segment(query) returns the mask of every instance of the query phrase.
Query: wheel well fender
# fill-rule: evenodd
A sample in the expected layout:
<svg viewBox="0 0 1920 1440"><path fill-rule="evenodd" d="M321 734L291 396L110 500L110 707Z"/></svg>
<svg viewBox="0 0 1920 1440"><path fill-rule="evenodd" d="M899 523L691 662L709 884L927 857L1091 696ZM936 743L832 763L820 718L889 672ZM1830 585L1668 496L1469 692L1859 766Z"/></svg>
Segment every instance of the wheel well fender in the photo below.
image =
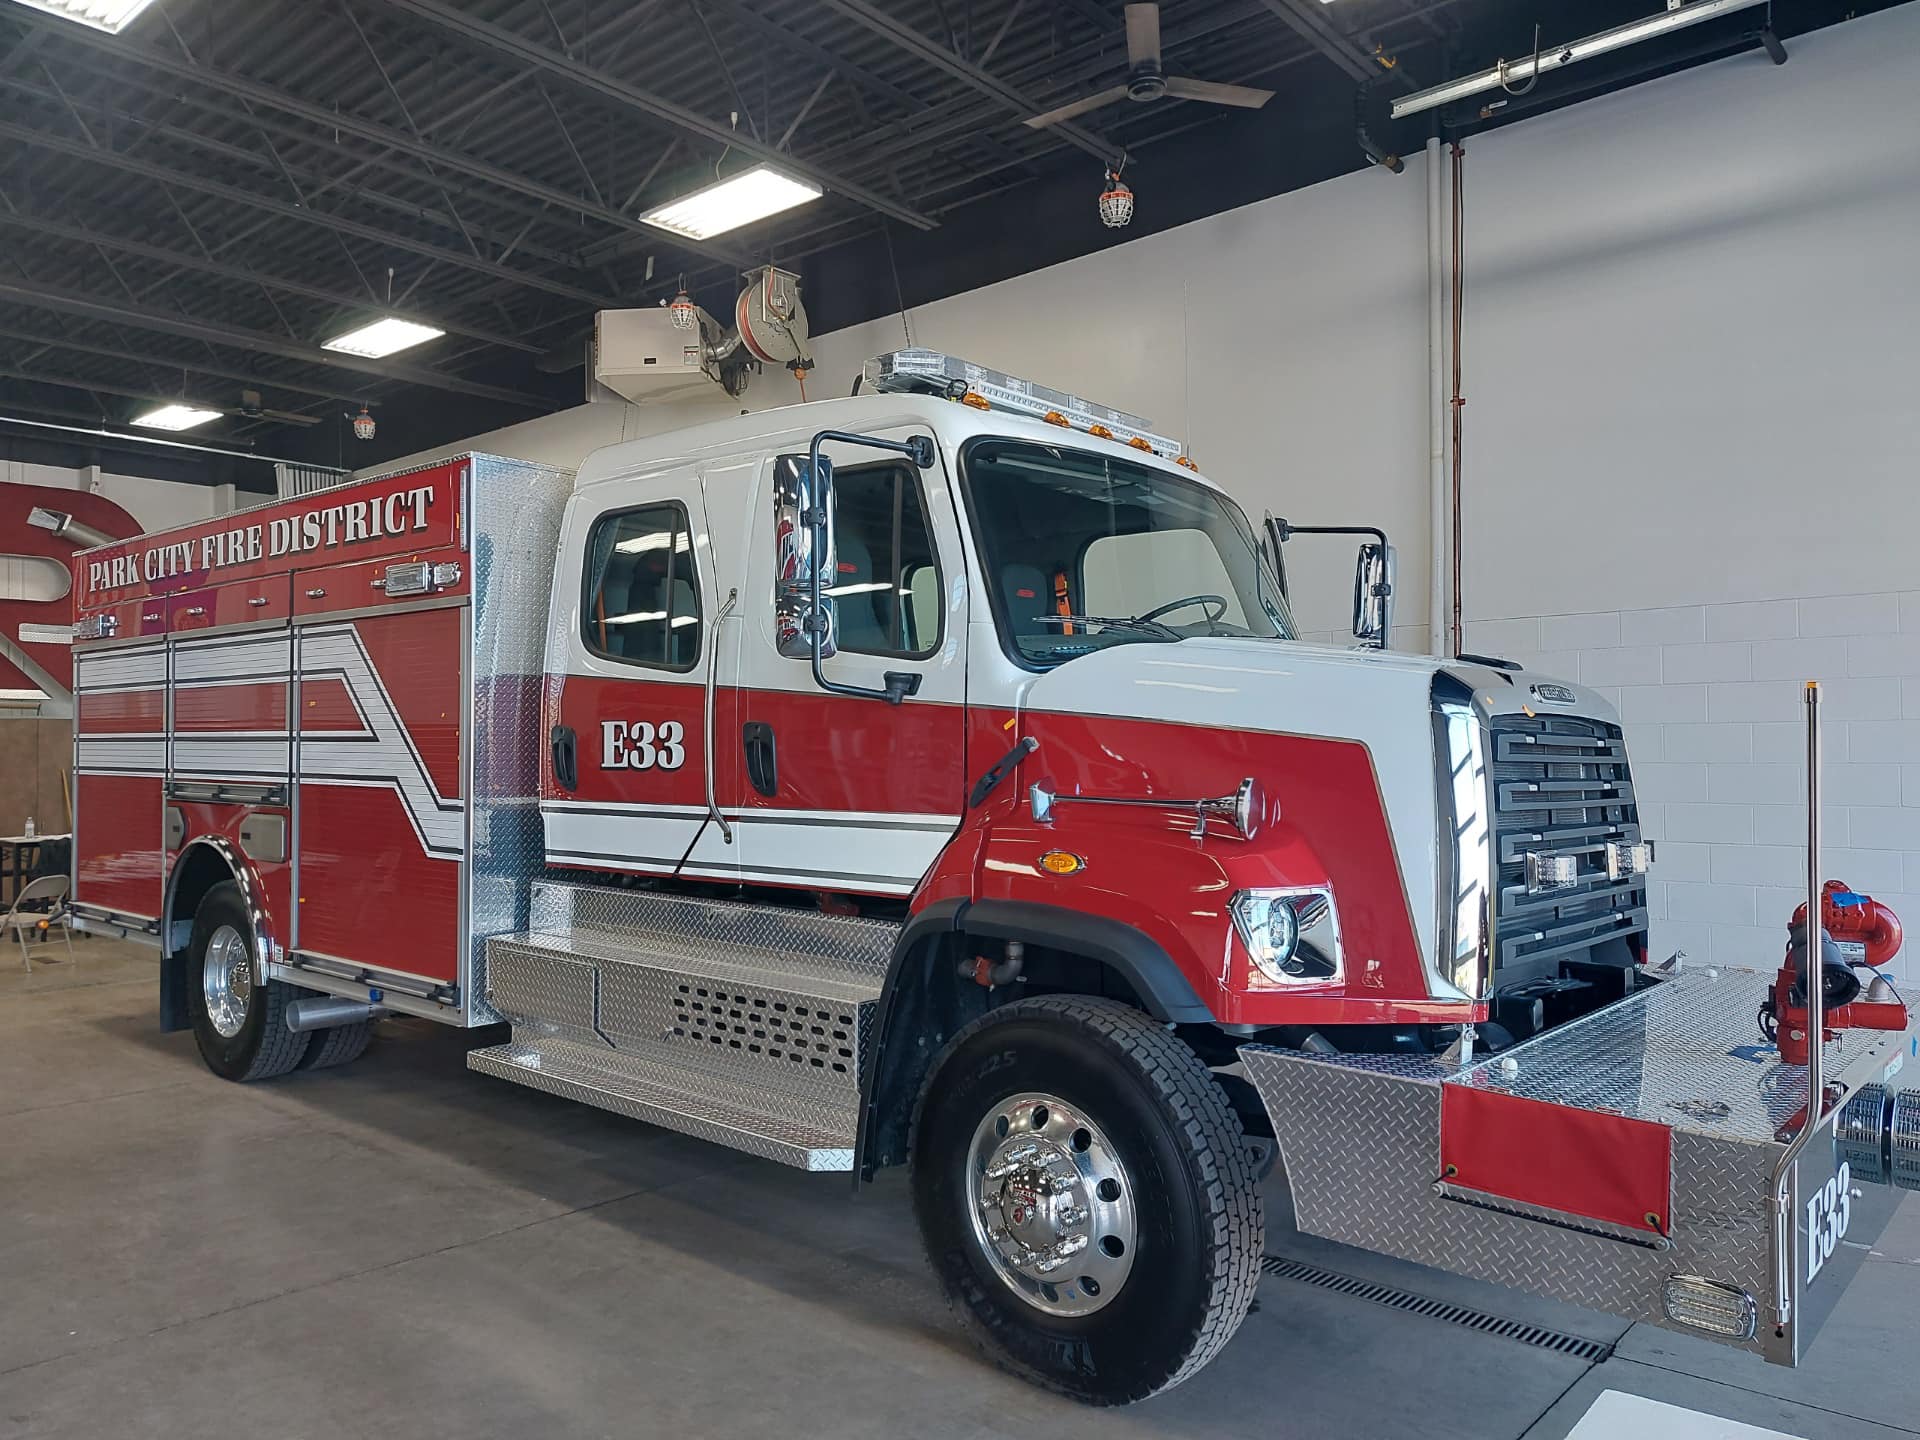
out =
<svg viewBox="0 0 1920 1440"><path fill-rule="evenodd" d="M1180 967L1156 941L1132 926L1112 918L1040 903L992 899L975 902L964 913L960 929L982 939L1015 940L1097 962L1124 980L1141 1008L1163 1023L1210 1023L1214 1018Z"/></svg>
<svg viewBox="0 0 1920 1440"><path fill-rule="evenodd" d="M860 1108L854 1158L856 1187L881 1168L905 1162L915 1100L930 1068L949 1036L992 1006L990 991L958 973L971 941L1018 941L1044 954L1081 961L1082 976L1060 988L1119 994L1163 1023L1208 1024L1213 1018L1180 968L1157 942L1123 922L1074 910L1028 902L950 898L927 907L908 923L894 949L862 1060Z"/></svg>
<svg viewBox="0 0 1920 1440"><path fill-rule="evenodd" d="M266 964L273 944L273 932L257 879L237 848L221 836L204 836L191 841L178 855L168 877L161 924L160 1022L163 1031L186 1029L191 1025L189 958L190 940L195 913L209 891L225 882L236 883L253 927L256 980L264 984Z"/></svg>

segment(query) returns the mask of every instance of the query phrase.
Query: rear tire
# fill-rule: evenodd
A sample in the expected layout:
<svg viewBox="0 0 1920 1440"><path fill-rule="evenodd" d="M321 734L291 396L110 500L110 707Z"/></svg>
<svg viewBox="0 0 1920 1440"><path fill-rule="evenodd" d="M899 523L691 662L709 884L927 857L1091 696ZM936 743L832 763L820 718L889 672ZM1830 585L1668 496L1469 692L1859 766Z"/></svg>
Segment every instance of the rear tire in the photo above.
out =
<svg viewBox="0 0 1920 1440"><path fill-rule="evenodd" d="M330 1028L313 1033L306 1053L298 1067L303 1070L321 1069L350 1063L360 1058L367 1048L372 1037L374 1022L369 1020Z"/></svg>
<svg viewBox="0 0 1920 1440"><path fill-rule="evenodd" d="M218 1076L241 1083L276 1077L294 1069L306 1054L310 1035L288 1031L285 1020L286 1005L301 993L296 987L272 980L262 986L253 983L254 932L238 884L228 880L210 889L195 912L187 962L192 1026L203 1061Z"/></svg>
<svg viewBox="0 0 1920 1440"><path fill-rule="evenodd" d="M1253 1302L1263 1245L1262 1199L1239 1123L1218 1083L1193 1052L1153 1019L1115 1000L1049 995L998 1007L956 1034L918 1097L911 1162L914 1205L926 1250L944 1293L975 1339L1000 1363L1031 1381L1089 1404L1127 1404L1173 1388L1205 1366L1232 1337Z"/></svg>

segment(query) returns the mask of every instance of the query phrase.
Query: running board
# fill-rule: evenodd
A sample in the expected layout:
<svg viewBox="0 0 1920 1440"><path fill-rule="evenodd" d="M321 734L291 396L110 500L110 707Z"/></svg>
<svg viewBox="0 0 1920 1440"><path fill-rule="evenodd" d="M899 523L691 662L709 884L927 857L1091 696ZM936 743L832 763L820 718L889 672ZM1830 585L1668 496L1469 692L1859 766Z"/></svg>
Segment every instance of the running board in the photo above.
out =
<svg viewBox="0 0 1920 1440"><path fill-rule="evenodd" d="M852 1104L840 1106L742 1089L738 1081L709 1070L548 1039L530 1043L518 1041L468 1053L467 1061L472 1069L552 1094L813 1172L850 1171L858 1112Z"/></svg>
<svg viewBox="0 0 1920 1440"><path fill-rule="evenodd" d="M511 1043L469 1053L470 1068L802 1168L845 1171L851 1167L858 1112L861 1064L898 927L888 922L631 890L538 881L532 889L529 930L486 940L483 984L486 1004L514 1025Z"/></svg>

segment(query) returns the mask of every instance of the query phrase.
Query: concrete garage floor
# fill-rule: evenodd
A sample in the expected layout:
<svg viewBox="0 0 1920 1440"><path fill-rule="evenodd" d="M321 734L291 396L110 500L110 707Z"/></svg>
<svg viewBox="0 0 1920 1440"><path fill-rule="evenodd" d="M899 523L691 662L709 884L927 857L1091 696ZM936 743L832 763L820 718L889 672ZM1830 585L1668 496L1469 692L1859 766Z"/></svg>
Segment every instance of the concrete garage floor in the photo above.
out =
<svg viewBox="0 0 1920 1440"><path fill-rule="evenodd" d="M1801 1371L1787 1372L1717 1347L1295 1236L1286 1225L1283 1189L1270 1197L1270 1252L1619 1345L1600 1365L1273 1276L1231 1349L1199 1378L1163 1399L1120 1412L1083 1411L981 1364L933 1293L896 1175L854 1203L841 1177L813 1177L466 1072L463 1035L421 1022L391 1022L360 1064L245 1088L218 1081L200 1066L190 1035L156 1032L153 951L88 939L77 964L49 964L28 977L0 956L0 1437L343 1437L808 1436L1076 1436L1565 1437L1604 1390L1628 1392L1805 1439L1920 1434L1920 1384L1911 1357L1920 1319L1920 1206L1909 1200ZM1638 1425L1633 1436L1737 1434L1673 1415L1673 1431Z"/></svg>

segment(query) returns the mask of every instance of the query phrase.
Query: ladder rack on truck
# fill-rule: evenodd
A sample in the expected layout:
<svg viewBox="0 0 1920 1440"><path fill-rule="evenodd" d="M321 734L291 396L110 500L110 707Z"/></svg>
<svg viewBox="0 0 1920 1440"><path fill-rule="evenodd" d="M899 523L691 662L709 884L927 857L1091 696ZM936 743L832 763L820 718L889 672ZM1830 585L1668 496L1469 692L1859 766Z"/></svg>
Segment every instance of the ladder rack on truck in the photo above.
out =
<svg viewBox="0 0 1920 1440"><path fill-rule="evenodd" d="M728 419L598 451L577 473L468 454L77 555L75 916L161 946L161 1022L188 1029L217 1073L247 1081L354 1058L383 1014L512 1029L468 1061L488 1075L855 1183L910 1160L914 1207L941 1289L985 1345L1038 1382L1090 1402L1134 1401L1188 1379L1226 1343L1250 1305L1262 1255L1262 1166L1279 1154L1303 1230L1797 1361L1903 1187L1920 1189L1920 1094L1896 1086L1917 1039L1897 1001L1839 990L1825 1024L1798 1009L1793 973L1647 966L1647 860L1623 731L1602 696L1501 663L1338 649L1296 639L1272 541L1147 422L942 355L907 352L870 367L870 394ZM1786 1041L1827 1030L1825 1105L1806 1123L1807 1072L1770 1049L1754 1018L1766 999ZM1388 634L1391 554L1374 531L1356 581L1356 632ZM1892 913L1837 886L1824 903L1865 937L1864 968L1899 948Z"/></svg>

